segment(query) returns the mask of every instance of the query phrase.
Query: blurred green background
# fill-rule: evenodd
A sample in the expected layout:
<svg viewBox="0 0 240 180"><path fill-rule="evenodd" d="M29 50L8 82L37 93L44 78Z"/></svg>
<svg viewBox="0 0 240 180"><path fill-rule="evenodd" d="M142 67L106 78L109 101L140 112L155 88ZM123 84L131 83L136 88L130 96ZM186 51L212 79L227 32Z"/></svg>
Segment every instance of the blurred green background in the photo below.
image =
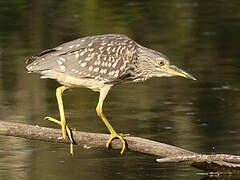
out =
<svg viewBox="0 0 240 180"><path fill-rule="evenodd" d="M55 89L60 85L53 80L41 80L38 75L26 73L25 66L25 60L35 54L47 49L77 38L91 35L111 33L119 33L127 35L142 45L159 51L167 55L174 64L182 68L196 77L199 81L193 81L181 78L156 78L143 83L123 84L113 88L107 98L104 109L106 115L113 126L118 132L127 133L177 146L201 153L220 153L239 154L240 113L240 52L239 48L240 36L240 1L232 0L214 0L208 1L186 0L145 1L141 0L32 0L1 0L0 6L0 120L60 128L54 124L42 119L46 116L59 117L55 94ZM0 179L85 179L179 179L201 179L206 177L195 174L200 171L183 164L159 164L155 162L156 157L128 151L123 157L118 150L95 149L85 150L76 147L74 157L70 157L68 145L25 140L20 138L0 136ZM104 125L98 118L95 112L98 97L98 93L85 89L74 89L64 93L64 100L66 115L71 126L81 131L108 133Z"/></svg>

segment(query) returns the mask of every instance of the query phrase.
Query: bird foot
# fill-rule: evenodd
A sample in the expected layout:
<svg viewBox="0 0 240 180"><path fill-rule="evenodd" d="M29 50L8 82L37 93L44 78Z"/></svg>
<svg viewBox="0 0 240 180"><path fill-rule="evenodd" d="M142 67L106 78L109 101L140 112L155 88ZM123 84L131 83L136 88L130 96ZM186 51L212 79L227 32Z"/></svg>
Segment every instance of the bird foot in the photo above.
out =
<svg viewBox="0 0 240 180"><path fill-rule="evenodd" d="M67 139L65 138L68 137L70 141L70 154L73 155L73 146L74 142L72 134L72 131L70 127L67 127L69 126L65 123L67 122L57 120L51 117L45 117L44 120L48 120L55 123L60 125L62 127L62 131L63 139Z"/></svg>
<svg viewBox="0 0 240 180"><path fill-rule="evenodd" d="M111 144L112 141L117 138L121 140L122 144L122 149L120 153L121 153L121 156L123 154L126 148L126 142L123 137L130 136L130 134L121 134L123 133L118 134L115 132L113 133L111 133L110 139L108 141L106 145L107 148L109 148Z"/></svg>

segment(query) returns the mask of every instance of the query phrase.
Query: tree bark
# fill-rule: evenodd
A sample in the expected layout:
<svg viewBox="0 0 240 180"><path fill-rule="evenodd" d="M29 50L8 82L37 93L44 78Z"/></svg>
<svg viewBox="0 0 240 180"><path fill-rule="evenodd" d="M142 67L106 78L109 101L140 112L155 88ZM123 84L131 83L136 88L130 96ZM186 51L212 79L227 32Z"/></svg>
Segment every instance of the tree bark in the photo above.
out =
<svg viewBox="0 0 240 180"><path fill-rule="evenodd" d="M240 156L222 154L210 155L205 155L193 152L177 147L162 143L141 138L137 137L125 137L127 144L127 149L133 151L162 157L156 161L160 163L167 162L186 162L191 165L198 168L209 171L213 172L217 172L221 174L240 174ZM65 143L69 143L69 141L62 138L61 130L52 128L49 128L24 124L8 122L0 121L0 135L20 137L28 139L45 141L50 142ZM105 146L111 135L96 133L91 133L85 132L73 131L73 136L77 146L81 146L87 149L94 147L107 147ZM121 149L122 147L121 141L119 139L115 139L111 144L112 149Z"/></svg>

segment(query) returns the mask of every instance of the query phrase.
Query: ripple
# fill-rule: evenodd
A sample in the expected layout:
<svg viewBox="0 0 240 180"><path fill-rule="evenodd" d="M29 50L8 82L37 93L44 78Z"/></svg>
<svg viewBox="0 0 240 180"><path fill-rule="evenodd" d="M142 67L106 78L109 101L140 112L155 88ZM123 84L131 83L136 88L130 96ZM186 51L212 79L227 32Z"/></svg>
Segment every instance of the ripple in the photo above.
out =
<svg viewBox="0 0 240 180"><path fill-rule="evenodd" d="M137 120L144 121L148 120L148 118L144 117L140 117L138 118L137 119Z"/></svg>
<svg viewBox="0 0 240 180"><path fill-rule="evenodd" d="M232 86L228 85L224 85L220 87L215 87L211 89L213 90L228 90L233 89Z"/></svg>
<svg viewBox="0 0 240 180"><path fill-rule="evenodd" d="M175 104L171 101L164 101L163 104L169 105L170 104Z"/></svg>
<svg viewBox="0 0 240 180"><path fill-rule="evenodd" d="M198 7L199 4L197 2L193 2L189 3L190 2L185 2L183 3L176 3L176 7L179 8L187 8Z"/></svg>
<svg viewBox="0 0 240 180"><path fill-rule="evenodd" d="M164 129L166 130L170 130L174 128L170 126L169 126L165 126Z"/></svg>
<svg viewBox="0 0 240 180"><path fill-rule="evenodd" d="M186 112L185 114L189 116L194 116L195 114L195 112Z"/></svg>

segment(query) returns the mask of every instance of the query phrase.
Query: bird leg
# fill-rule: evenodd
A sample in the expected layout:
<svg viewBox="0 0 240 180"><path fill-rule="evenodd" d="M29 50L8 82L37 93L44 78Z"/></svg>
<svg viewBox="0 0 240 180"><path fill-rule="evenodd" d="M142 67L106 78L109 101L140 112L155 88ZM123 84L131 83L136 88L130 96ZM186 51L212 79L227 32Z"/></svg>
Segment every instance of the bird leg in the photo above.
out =
<svg viewBox="0 0 240 180"><path fill-rule="evenodd" d="M58 104L60 116L60 121L55 119L51 117L45 117L44 119L51 121L58 124L62 127L62 134L64 139L66 139L66 135L69 138L70 142L70 154L73 154L73 145L74 141L72 136L72 132L70 128L68 126L66 122L65 116L64 114L64 110L62 98L62 95L64 91L65 90L69 88L65 86L62 86L56 89L56 96Z"/></svg>
<svg viewBox="0 0 240 180"><path fill-rule="evenodd" d="M106 86L102 88L100 92L99 100L98 104L96 108L96 111L98 115L102 120L110 132L111 134L111 136L106 145L107 148L109 148L111 143L113 139L117 138L121 140L122 144L122 147L121 154L123 154L125 149L126 149L126 143L124 139L122 138L125 136L129 136L129 134L120 134L116 133L116 132L107 120L102 111L103 103L103 102L111 87L112 86Z"/></svg>

